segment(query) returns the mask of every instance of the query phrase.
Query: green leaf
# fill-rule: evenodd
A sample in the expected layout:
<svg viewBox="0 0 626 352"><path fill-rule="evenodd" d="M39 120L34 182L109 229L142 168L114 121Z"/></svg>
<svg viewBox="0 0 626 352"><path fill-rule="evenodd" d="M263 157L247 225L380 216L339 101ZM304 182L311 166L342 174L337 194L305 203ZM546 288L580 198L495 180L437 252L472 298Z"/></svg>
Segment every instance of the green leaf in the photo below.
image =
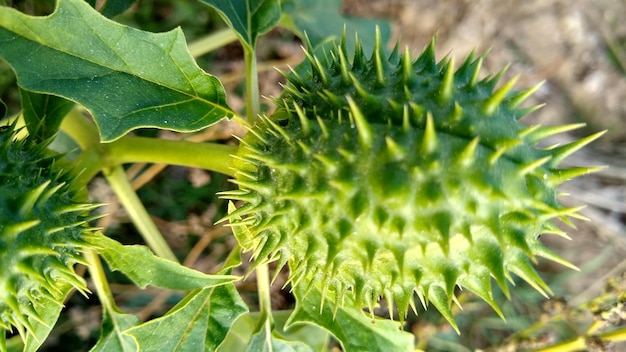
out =
<svg viewBox="0 0 626 352"><path fill-rule="evenodd" d="M328 333L320 327L312 324L300 324L291 326L288 330L284 327L293 311L273 311L272 316L274 323L274 329L272 335L272 339L299 348L306 346L306 351L325 351L328 343L329 337ZM255 331L259 325L262 315L258 312L251 312L243 315L236 321L230 330L224 342L220 347L218 351L224 352L233 351L241 351L251 344Z"/></svg>
<svg viewBox="0 0 626 352"><path fill-rule="evenodd" d="M188 290L223 285L239 279L237 276L223 275L208 275L181 265L172 261L155 256L147 247L139 245L123 245L118 242L103 235L89 237L89 241L98 248L98 254L102 256L112 270L120 271L130 278L137 286L144 288L148 285L177 290Z"/></svg>
<svg viewBox="0 0 626 352"><path fill-rule="evenodd" d="M96 345L92 348L90 352L134 352L138 350L134 340L129 336L123 334L123 331L138 325L141 321L137 316L130 314L126 314L116 311L113 309L104 309L103 318L100 337Z"/></svg>
<svg viewBox="0 0 626 352"><path fill-rule="evenodd" d="M296 308L286 324L286 328L290 329L295 324L302 323L315 324L327 330L341 342L344 351L367 351L374 352L413 351L414 347L413 335L401 330L398 322L382 319L373 320L365 315L362 310L349 306L350 300L347 296L344 307L336 307L334 302L328 298L324 302L324 304L320 312L321 292L314 286L304 295L304 289L298 286L293 289L296 297ZM336 315L332 312L336 309Z"/></svg>
<svg viewBox="0 0 626 352"><path fill-rule="evenodd" d="M45 140L55 135L59 128L63 119L71 110L74 105L73 102L61 97L33 92L23 89L19 89L22 107L22 113L29 133L40 141Z"/></svg>
<svg viewBox="0 0 626 352"><path fill-rule="evenodd" d="M135 339L140 351L215 351L223 341L232 325L237 318L248 310L233 284L193 291L189 294L165 315L128 330L124 333Z"/></svg>
<svg viewBox="0 0 626 352"><path fill-rule="evenodd" d="M42 321L40 321L29 317L29 322L34 329L28 331L25 340L23 352L36 352L46 339L55 325L64 306L58 302L65 300L62 298L58 300L47 296L48 295L41 295L37 305L33 306ZM70 284L59 284L56 288L63 294L58 297L67 297L73 288Z"/></svg>
<svg viewBox="0 0 626 352"><path fill-rule="evenodd" d="M312 352L313 350L307 345L301 342L295 341L289 341L280 339L272 335L271 330L269 333L265 327L264 329L254 335L250 341L249 345L247 347L246 351L251 352Z"/></svg>
<svg viewBox="0 0 626 352"><path fill-rule="evenodd" d="M199 0L217 10L220 15L223 19L239 36L244 44L250 48L254 48L258 36L272 29L279 21L281 14L280 0Z"/></svg>
<svg viewBox="0 0 626 352"><path fill-rule="evenodd" d="M0 54L15 70L19 85L24 89L36 92L57 95L81 104L91 111L98 126L101 138L105 142L113 141L133 129L144 127L155 127L185 132L203 128L233 114L226 102L224 90L219 80L201 70L188 52L183 33L180 29L158 34L142 31L119 24L107 19L81 0L59 0L55 12L47 17L28 16L8 7L0 7Z"/></svg>
<svg viewBox="0 0 626 352"><path fill-rule="evenodd" d="M314 48L328 41L339 41L345 26L347 35L347 42L348 52L353 52L354 42L354 34L358 33L359 38L366 52L371 52L374 46L376 25L380 28L383 44L388 41L390 34L390 25L387 20L352 17L348 17L341 14L342 0L283 0L282 8L283 14L280 25L293 32L301 38L306 34Z"/></svg>

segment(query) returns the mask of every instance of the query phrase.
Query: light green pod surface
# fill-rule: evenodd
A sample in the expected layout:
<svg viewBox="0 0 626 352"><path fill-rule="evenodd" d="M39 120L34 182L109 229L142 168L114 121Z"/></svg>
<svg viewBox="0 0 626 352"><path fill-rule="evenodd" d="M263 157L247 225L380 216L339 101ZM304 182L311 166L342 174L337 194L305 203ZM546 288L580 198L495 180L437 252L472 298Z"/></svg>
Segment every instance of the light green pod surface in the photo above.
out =
<svg viewBox="0 0 626 352"><path fill-rule="evenodd" d="M536 143L549 136L582 126L570 125L553 127L525 126L518 119L534 109L518 107L536 88L513 93L513 80L496 89L498 76L478 80L481 59L467 58L455 72L452 60L435 63L433 43L415 60L396 51L386 58L379 44L367 59L358 45L355 53L349 56L343 44L336 46L321 59L308 53L307 63L290 73L276 113L251 127L242 142L235 166L238 190L223 193L224 197L244 203L228 217L232 226L245 228L239 238L245 248L253 250L255 261L278 260L280 267L288 264L292 284L319 285L323 292L341 303L345 295L352 295L360 306L371 308L382 296L397 307L403 319L416 294L424 305L431 303L455 326L450 307L456 286L475 292L501 314L492 296L491 279L508 295L507 281L515 274L546 295L550 290L531 265L539 256L571 266L541 243L539 236L547 232L566 236L551 220L569 221L567 217L576 216L579 208L565 208L556 201L557 186L564 181L594 170L590 167L560 169L558 165L568 155L601 135L596 134L567 145L546 149L537 148Z"/></svg>
<svg viewBox="0 0 626 352"><path fill-rule="evenodd" d="M58 156L51 155L46 149L46 143L38 144L28 139L16 140L14 126L3 126L0 133L0 335L15 328L23 338L31 331L34 323L50 324L41 316L46 314L45 306L54 303L62 306L65 296L72 287L82 291L86 290L84 280L74 272L73 265L83 261L80 254L82 248L88 244L82 239L86 231L87 213L96 206L77 200L78 193L70 190L71 178L56 165Z"/></svg>

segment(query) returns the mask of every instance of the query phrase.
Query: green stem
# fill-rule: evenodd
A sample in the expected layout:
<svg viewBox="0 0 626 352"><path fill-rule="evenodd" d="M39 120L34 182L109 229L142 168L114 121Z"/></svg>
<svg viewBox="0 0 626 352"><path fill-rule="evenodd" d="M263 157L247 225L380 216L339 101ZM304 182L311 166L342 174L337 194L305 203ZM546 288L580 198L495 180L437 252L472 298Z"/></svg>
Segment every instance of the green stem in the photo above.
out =
<svg viewBox="0 0 626 352"><path fill-rule="evenodd" d="M140 137L126 136L116 141L105 145L106 152L112 165L116 165L134 162L162 163L201 168L214 171L233 176L233 170L231 169L232 155L237 153L237 147L233 146L213 143L200 143L178 140L168 140Z"/></svg>
<svg viewBox="0 0 626 352"><path fill-rule="evenodd" d="M268 265L265 263L257 266L256 270L257 286L258 293L259 297L259 304L261 313L271 316L271 301L270 282Z"/></svg>
<svg viewBox="0 0 626 352"><path fill-rule="evenodd" d="M167 244L137 195L128 179L124 170L121 166L114 166L104 170L104 174L115 193L145 241L152 250L159 256L173 261L178 262L176 257Z"/></svg>
<svg viewBox="0 0 626 352"><path fill-rule="evenodd" d="M587 340L592 337L586 336L580 336L574 339L547 347L540 349L534 351L536 352L570 352L584 350L587 348ZM626 341L626 328L621 328L616 330L593 336L593 338L604 342L609 342L613 343L622 342Z"/></svg>
<svg viewBox="0 0 626 352"><path fill-rule="evenodd" d="M263 331L268 335L265 341L271 341L271 333L273 329L273 319L271 311L271 300L270 281L268 265L266 262L256 267L257 288L259 299L259 304L261 315L261 322Z"/></svg>
<svg viewBox="0 0 626 352"><path fill-rule="evenodd" d="M109 310L115 307L113 295L111 291L100 259L94 250L89 249L84 252L84 256L88 264L88 269L96 290L96 293L104 309Z"/></svg>
<svg viewBox="0 0 626 352"><path fill-rule="evenodd" d="M236 32L229 28L228 28L212 33L200 39L194 41L188 45L189 51L194 58L197 58L205 54L224 46L237 40L238 38Z"/></svg>
<svg viewBox="0 0 626 352"><path fill-rule="evenodd" d="M99 145L100 139L96 126L85 118L83 114L83 108L77 106L72 109L68 115L64 118L60 128L64 132L77 143L82 150L85 150L91 147L95 147Z"/></svg>
<svg viewBox="0 0 626 352"><path fill-rule="evenodd" d="M258 78L258 72L256 55L254 49L244 45L244 55L246 70L246 90L247 112L247 118L249 123L253 124L260 112L260 98Z"/></svg>

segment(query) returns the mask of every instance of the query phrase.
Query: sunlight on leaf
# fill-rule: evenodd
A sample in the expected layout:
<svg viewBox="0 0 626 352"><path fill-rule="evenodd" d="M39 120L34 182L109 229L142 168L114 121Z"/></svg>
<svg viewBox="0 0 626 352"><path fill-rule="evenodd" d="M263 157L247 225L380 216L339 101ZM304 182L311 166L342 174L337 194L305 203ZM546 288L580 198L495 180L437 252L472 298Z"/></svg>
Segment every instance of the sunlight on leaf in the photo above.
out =
<svg viewBox="0 0 626 352"><path fill-rule="evenodd" d="M272 29L280 19L281 10L279 0L199 0L217 10L226 23L234 30L235 30L245 44L251 48L255 46L256 40L258 36Z"/></svg>
<svg viewBox="0 0 626 352"><path fill-rule="evenodd" d="M150 33L119 24L107 19L81 0L59 0L55 12L48 17L31 17L8 7L0 7L0 56L8 62L15 71L19 86L30 91L58 95L81 104L91 111L100 131L101 139L105 142L113 141L133 129L144 127L155 127L184 132L198 130L233 114L226 102L225 92L219 80L201 70L188 52L182 30L177 29L164 33Z"/></svg>
<svg viewBox="0 0 626 352"><path fill-rule="evenodd" d="M321 292L314 286L304 296L304 288L296 286L294 292L296 299L296 309L285 326L289 330L293 325L303 323L314 324L324 328L334 335L341 343L345 351L367 351L376 352L411 351L414 347L413 335L407 332L402 331L398 322L380 319L373 320L365 315L361 310L348 306L348 298L344 307L338 307L335 317L333 313L336 304L329 299L326 299L320 314Z"/></svg>
<svg viewBox="0 0 626 352"><path fill-rule="evenodd" d="M147 247L139 245L123 245L103 235L88 238L93 245L99 247L98 252L105 260L112 270L122 272L138 286L144 288L148 285L178 290L188 290L223 285L239 279L237 276L223 275L210 275L191 269L169 260L158 257L151 252Z"/></svg>
<svg viewBox="0 0 626 352"><path fill-rule="evenodd" d="M194 291L188 295L165 315L128 330L124 333L134 338L141 351L215 351L223 341L234 321L242 314L249 311L233 285L224 285L218 287L199 290Z"/></svg>

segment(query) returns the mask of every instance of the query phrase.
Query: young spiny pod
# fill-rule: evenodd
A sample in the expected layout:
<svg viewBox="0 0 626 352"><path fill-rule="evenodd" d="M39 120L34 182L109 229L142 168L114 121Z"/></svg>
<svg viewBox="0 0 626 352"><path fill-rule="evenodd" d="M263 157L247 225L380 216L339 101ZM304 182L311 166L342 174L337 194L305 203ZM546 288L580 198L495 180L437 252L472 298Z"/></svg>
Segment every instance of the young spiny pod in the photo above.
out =
<svg viewBox="0 0 626 352"><path fill-rule="evenodd" d="M86 291L84 280L74 272L73 264L82 263L81 250L90 245L84 239L89 230L85 225L89 219L87 213L97 205L86 203L81 193L71 188L72 179L68 172L62 171L58 165L58 157L46 149L48 143L38 143L30 138L16 139L17 131L14 124L0 128L0 335L0 343L4 343L4 334L15 329L24 338L33 331L34 322L46 325L50 323L42 317L50 304L62 305L66 295L72 287L82 292Z"/></svg>
<svg viewBox="0 0 626 352"><path fill-rule="evenodd" d="M341 303L346 294L352 295L359 306L371 309L382 296L397 307L402 321L417 295L423 305L433 304L457 330L450 308L457 287L470 290L489 303L498 314L502 314L492 295L492 279L508 297L513 273L546 296L551 291L532 266L538 256L573 267L541 243L539 235L549 233L568 237L552 222L555 218L570 224L569 217L579 217L578 208L565 208L556 201L557 186L568 179L594 171L595 167L558 168L564 158L600 136L601 132L569 144L545 149L536 147L539 141L552 135L578 128L581 124L552 127L524 126L518 119L536 108L518 108L537 87L518 92L512 91L515 79L495 89L500 75L478 79L482 59L469 56L455 72L453 59L435 60L433 42L416 60L395 50L386 57L379 36L372 54L367 58L358 42L353 56L348 54L344 41L320 58L308 51L305 64L286 75L287 81L276 112L248 129L235 160L237 190L222 193L223 197L244 203L227 217L232 227L245 227L242 246L252 250L256 262L278 260L279 268L288 265L292 285L319 285L323 293Z"/></svg>

